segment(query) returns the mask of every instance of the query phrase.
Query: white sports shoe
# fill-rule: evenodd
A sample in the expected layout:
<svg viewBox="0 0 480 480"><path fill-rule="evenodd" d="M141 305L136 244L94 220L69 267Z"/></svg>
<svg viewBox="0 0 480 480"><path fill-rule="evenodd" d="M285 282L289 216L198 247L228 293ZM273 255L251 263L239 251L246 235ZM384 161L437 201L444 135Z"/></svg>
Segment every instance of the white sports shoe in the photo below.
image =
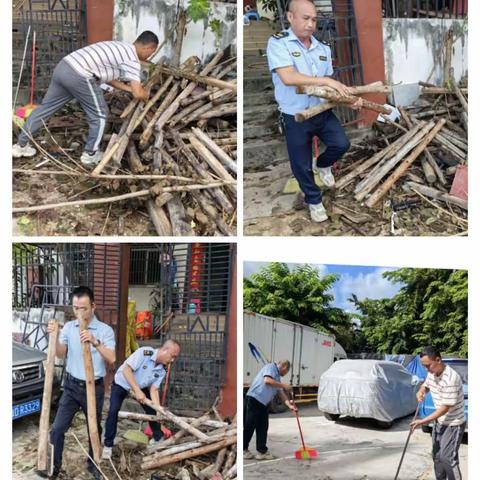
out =
<svg viewBox="0 0 480 480"><path fill-rule="evenodd" d="M80 158L81 161L83 165L91 167L92 166L96 166L101 160L104 154L104 152L102 151L98 151L93 154L91 154L87 152L83 152Z"/></svg>
<svg viewBox="0 0 480 480"><path fill-rule="evenodd" d="M315 222L319 223L328 220L328 217L325 209L322 203L317 204L308 204L312 221Z"/></svg>
<svg viewBox="0 0 480 480"><path fill-rule="evenodd" d="M107 460L112 458L112 447L110 447L104 446L103 449L102 455L102 459L103 459Z"/></svg>
<svg viewBox="0 0 480 480"><path fill-rule="evenodd" d="M258 453L255 457L256 460L272 460L278 458L268 451L265 453Z"/></svg>
<svg viewBox="0 0 480 480"><path fill-rule="evenodd" d="M322 182L326 187L331 188L335 186L335 179L332 172L332 168L330 167L323 168L315 167L315 169L318 173L319 177Z"/></svg>
<svg viewBox="0 0 480 480"><path fill-rule="evenodd" d="M254 459L255 457L255 455L251 452L248 450L244 450L243 455L243 459L245 460Z"/></svg>
<svg viewBox="0 0 480 480"><path fill-rule="evenodd" d="M156 440L152 437L149 441L149 446L154 446L158 445L164 441L164 437L163 436L160 440Z"/></svg>
<svg viewBox="0 0 480 480"><path fill-rule="evenodd" d="M27 145L23 146L23 147L18 144L14 144L12 148L12 154L13 158L32 157L37 153L37 151L27 143Z"/></svg>

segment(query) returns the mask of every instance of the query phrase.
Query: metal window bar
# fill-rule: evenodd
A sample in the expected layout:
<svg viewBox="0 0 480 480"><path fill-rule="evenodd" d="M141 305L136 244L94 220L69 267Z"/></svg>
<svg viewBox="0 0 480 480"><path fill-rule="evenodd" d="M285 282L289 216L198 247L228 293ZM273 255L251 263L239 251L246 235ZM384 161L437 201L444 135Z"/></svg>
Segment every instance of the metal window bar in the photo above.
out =
<svg viewBox="0 0 480 480"><path fill-rule="evenodd" d="M468 0L382 0L383 14L385 18L430 18L453 19L459 19L466 18L468 14Z"/></svg>
<svg viewBox="0 0 480 480"><path fill-rule="evenodd" d="M25 64L22 78L21 87L27 87L31 84L32 44L33 32L36 32L36 68L35 93L41 92L47 89L54 69L58 62L69 53L86 45L87 41L86 14L86 0L26 0L18 8L14 8L12 25L13 81L16 82L19 74L28 27L31 26L31 31Z"/></svg>

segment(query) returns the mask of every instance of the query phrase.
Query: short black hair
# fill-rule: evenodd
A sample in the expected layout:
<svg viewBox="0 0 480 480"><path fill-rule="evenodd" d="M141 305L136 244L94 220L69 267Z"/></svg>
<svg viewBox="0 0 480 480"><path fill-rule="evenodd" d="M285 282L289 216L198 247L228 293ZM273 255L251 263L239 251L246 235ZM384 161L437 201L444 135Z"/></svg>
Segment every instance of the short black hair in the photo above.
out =
<svg viewBox="0 0 480 480"><path fill-rule="evenodd" d="M420 358L424 358L422 357L427 356L431 359L434 359L440 357L441 359L441 354L439 350L436 348L432 346L425 346L420 354Z"/></svg>
<svg viewBox="0 0 480 480"><path fill-rule="evenodd" d="M156 34L151 31L143 31L137 38L135 42L135 43L139 43L143 45L147 45L152 44L158 45L159 44L159 40Z"/></svg>
<svg viewBox="0 0 480 480"><path fill-rule="evenodd" d="M91 288L87 286L78 286L80 287L75 287L72 292L72 300L74 296L75 297L80 298L78 297L88 296L92 305L94 302L94 296L93 292Z"/></svg>

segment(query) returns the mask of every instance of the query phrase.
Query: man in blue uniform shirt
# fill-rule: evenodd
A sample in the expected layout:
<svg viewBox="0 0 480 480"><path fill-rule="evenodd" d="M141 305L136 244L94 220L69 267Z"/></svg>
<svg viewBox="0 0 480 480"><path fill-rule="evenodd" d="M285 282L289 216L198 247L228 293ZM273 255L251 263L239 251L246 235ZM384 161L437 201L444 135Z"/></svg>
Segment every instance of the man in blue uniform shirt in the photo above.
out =
<svg viewBox="0 0 480 480"><path fill-rule="evenodd" d="M278 393L288 408L295 412L295 405L289 400L284 392L291 392L292 388L290 384L280 382L282 376L286 375L290 369L290 362L287 360L283 360L276 363L270 363L265 365L256 376L247 392L245 400L244 417L244 437L243 441L244 459L270 460L275 458L268 450L266 443L268 431L268 405ZM256 447L258 454L254 455L248 450L249 444L254 433L256 433Z"/></svg>
<svg viewBox="0 0 480 480"><path fill-rule="evenodd" d="M96 411L99 436L101 433L101 419L104 397L104 385L103 378L106 373L106 367L114 364L116 359L115 350L115 336L112 328L104 323L98 320L94 313L95 309L93 292L90 288L82 286L74 289L72 293L73 312L78 319L67 322L60 332L56 346L56 357L61 358L66 358L66 372L64 384L64 389L50 434L50 441L54 449L54 469L52 478L57 478L60 474L65 434L70 427L76 413L81 409L87 418L86 380L81 343L89 343L91 352L95 379ZM103 478L89 458L87 468L95 479ZM80 332L79 319L85 319L87 326L87 330ZM50 322L47 329L49 333L53 330L53 322ZM89 441L89 456L93 458L92 446Z"/></svg>
<svg viewBox="0 0 480 480"><path fill-rule="evenodd" d="M150 407L141 403L148 397L156 404L160 406L159 388L166 375L165 367L174 361L180 353L180 345L173 340L167 340L158 350L151 347L142 347L135 351L120 367L115 376L111 391L109 411L105 427L105 436L103 454L104 459L111 459L114 441L117 430L118 416L123 401L131 391L140 403L147 414L156 415L156 411ZM153 432L153 438L150 443L153 444L161 440L163 436L159 422L148 422Z"/></svg>
<svg viewBox="0 0 480 480"><path fill-rule="evenodd" d="M313 35L315 31L317 14L313 0L290 0L288 7L287 18L290 24L290 29L274 35L268 40L267 55L275 91L275 98L278 103L292 171L299 184L309 208L312 221L321 222L328 219L322 200L321 190L315 183L312 167L312 138L317 135L326 146L326 150L316 159L314 167L325 186L333 187L335 182L331 169L332 165L349 149L350 143L339 121L331 109L323 112L303 122L295 122L294 114L324 102L322 98L296 93L296 86L327 86L333 88L342 96L348 95L348 87L330 77L333 71L330 47L318 41ZM361 99L352 108L361 108Z"/></svg>

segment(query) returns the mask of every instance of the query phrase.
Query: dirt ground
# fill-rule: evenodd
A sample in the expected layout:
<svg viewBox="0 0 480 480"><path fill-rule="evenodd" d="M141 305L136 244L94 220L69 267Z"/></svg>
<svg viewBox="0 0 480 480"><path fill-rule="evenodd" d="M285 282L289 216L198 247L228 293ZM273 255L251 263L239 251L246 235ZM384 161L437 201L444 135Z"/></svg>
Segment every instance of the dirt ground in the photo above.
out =
<svg viewBox="0 0 480 480"><path fill-rule="evenodd" d="M13 423L12 452L12 471L14 480L34 480L42 478L36 473L38 430L39 415L32 415L18 419ZM152 473L158 473L154 470L145 472L140 469L142 458L146 451L146 447L126 440L121 437L126 430L138 430L140 423L127 420L119 420L118 429L116 440L116 445L113 450L113 461L123 480L150 480ZM72 427L66 434L62 468L69 479L86 480L93 478L86 469L86 462L87 458L80 448L72 433L76 435L83 447L88 451L88 443L86 421L83 413L79 412L75 417ZM117 478L108 460L103 460L100 467L109 479ZM142 409L133 401L129 402L129 410L137 410L143 413ZM106 398L102 420L102 427L108 411L108 401ZM160 472L168 478L169 469L167 468ZM53 422L55 412L52 412L51 422ZM142 424L142 428L146 426L146 422Z"/></svg>
<svg viewBox="0 0 480 480"><path fill-rule="evenodd" d="M330 422L320 413L315 404L299 408L306 446L317 449L318 457L311 460L295 460L294 453L301 445L295 418L289 413L270 415L268 448L278 458L270 461L244 460L244 480L260 479L265 480L303 479L322 480L390 480L394 478L405 442L408 435L408 427L411 417L398 420L391 429L381 430L368 420L342 418L336 422ZM411 438L398 480L434 480L433 465L431 458L431 436L418 429ZM468 480L467 452L468 446L465 439L460 448L460 465L464 480ZM249 450L254 451L255 436Z"/></svg>
<svg viewBox="0 0 480 480"><path fill-rule="evenodd" d="M410 200L415 196L403 190L401 180L372 210L355 200L353 193L355 182L339 191L323 189L323 202L329 215L329 220L320 224L311 222L307 207L303 201L303 194L297 193L283 194L284 187L292 176L289 163L283 162L264 171L244 173L244 235L301 236L429 236L462 235L467 231L467 214L457 207L452 209L444 204L439 205L440 209L417 197L418 203L410 208L393 213L391 205ZM342 159L334 175L339 179L356 159L354 155ZM411 168L410 175L417 173L415 168Z"/></svg>

